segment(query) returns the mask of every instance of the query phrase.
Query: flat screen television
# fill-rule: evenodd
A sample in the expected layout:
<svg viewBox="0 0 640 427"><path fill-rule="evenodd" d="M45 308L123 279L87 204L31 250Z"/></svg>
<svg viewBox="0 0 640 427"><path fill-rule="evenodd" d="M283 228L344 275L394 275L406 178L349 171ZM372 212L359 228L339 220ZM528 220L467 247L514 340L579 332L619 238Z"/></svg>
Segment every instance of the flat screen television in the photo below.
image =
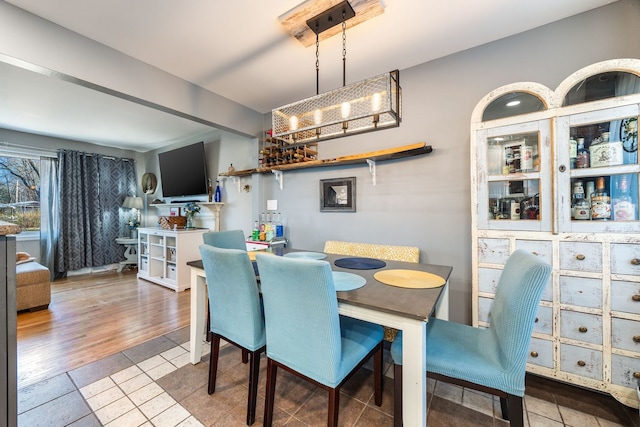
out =
<svg viewBox="0 0 640 427"><path fill-rule="evenodd" d="M187 197L205 194L207 193L207 172L204 143L202 142L164 152L158 154L163 197Z"/></svg>

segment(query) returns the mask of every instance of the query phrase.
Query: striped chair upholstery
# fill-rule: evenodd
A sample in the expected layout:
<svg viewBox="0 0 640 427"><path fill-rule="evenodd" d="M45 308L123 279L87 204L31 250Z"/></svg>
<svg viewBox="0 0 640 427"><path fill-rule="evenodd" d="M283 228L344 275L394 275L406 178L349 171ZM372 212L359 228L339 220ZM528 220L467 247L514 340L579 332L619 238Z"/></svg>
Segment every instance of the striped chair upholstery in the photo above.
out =
<svg viewBox="0 0 640 427"><path fill-rule="evenodd" d="M359 257L365 257L386 260L419 263L420 251L419 247L405 246L396 246L353 242L333 241L325 241L324 252L334 254ZM397 333L396 329L384 327L384 339L392 343Z"/></svg>

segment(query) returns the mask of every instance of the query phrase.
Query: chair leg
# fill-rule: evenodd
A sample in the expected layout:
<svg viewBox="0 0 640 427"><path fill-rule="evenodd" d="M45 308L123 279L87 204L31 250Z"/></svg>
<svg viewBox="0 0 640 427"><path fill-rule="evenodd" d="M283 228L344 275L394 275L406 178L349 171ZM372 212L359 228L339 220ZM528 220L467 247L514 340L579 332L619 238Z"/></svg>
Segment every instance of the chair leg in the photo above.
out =
<svg viewBox="0 0 640 427"><path fill-rule="evenodd" d="M252 425L255 421L257 395L258 381L260 365L260 351L252 351L248 352L249 356L250 369L249 378L249 390L248 394L247 417L247 425Z"/></svg>
<svg viewBox="0 0 640 427"><path fill-rule="evenodd" d="M249 359L249 353L247 349L242 348L241 352L242 356L242 362L243 364L247 364Z"/></svg>
<svg viewBox="0 0 640 427"><path fill-rule="evenodd" d="M209 372L208 393L210 395L214 393L215 389L217 374L217 369L219 353L220 340L220 336L216 334L212 334L212 340L210 356Z"/></svg>
<svg viewBox="0 0 640 427"><path fill-rule="evenodd" d="M383 371L383 357L382 355L383 345L381 341L374 355L374 392L375 402L376 406L380 407L382 403L382 393Z"/></svg>
<svg viewBox="0 0 640 427"><path fill-rule="evenodd" d="M502 417L503 419L508 421L509 420L508 407L507 398L505 397L500 397L500 402Z"/></svg>
<svg viewBox="0 0 640 427"><path fill-rule="evenodd" d="M263 423L264 427L272 427L273 417L274 404L276 381L277 366L271 359L267 358L267 374L265 394L265 400L264 419Z"/></svg>
<svg viewBox="0 0 640 427"><path fill-rule="evenodd" d="M402 415L402 406L403 402L402 393L402 365L398 364L394 364L394 407L393 411L394 415L394 427L402 427L403 423Z"/></svg>
<svg viewBox="0 0 640 427"><path fill-rule="evenodd" d="M338 425L339 404L340 390L339 388L334 388L329 390L329 401L328 420L327 427L337 427Z"/></svg>
<svg viewBox="0 0 640 427"><path fill-rule="evenodd" d="M524 427L522 397L509 394L506 399L507 400L508 418L510 422L511 427Z"/></svg>

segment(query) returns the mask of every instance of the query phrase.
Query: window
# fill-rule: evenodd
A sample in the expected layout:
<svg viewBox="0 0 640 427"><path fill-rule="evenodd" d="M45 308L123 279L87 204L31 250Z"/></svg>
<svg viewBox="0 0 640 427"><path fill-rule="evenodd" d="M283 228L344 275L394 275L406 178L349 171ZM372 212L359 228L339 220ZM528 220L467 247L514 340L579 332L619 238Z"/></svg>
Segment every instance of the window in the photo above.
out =
<svg viewBox="0 0 640 427"><path fill-rule="evenodd" d="M6 221L19 225L23 231L40 231L40 162L39 158L0 156L0 220Z"/></svg>

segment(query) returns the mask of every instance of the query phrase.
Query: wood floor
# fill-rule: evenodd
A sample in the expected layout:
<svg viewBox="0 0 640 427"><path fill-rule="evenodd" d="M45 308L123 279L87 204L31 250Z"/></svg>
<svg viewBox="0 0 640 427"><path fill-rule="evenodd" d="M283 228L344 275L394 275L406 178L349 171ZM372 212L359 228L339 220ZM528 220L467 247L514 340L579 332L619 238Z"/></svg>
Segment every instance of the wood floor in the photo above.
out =
<svg viewBox="0 0 640 427"><path fill-rule="evenodd" d="M190 291L177 293L162 286L136 279L136 270L128 272L118 273L114 271L73 277L52 282L52 295L49 309L36 312L20 312L17 317L18 389L79 367L188 325L190 312Z"/></svg>

